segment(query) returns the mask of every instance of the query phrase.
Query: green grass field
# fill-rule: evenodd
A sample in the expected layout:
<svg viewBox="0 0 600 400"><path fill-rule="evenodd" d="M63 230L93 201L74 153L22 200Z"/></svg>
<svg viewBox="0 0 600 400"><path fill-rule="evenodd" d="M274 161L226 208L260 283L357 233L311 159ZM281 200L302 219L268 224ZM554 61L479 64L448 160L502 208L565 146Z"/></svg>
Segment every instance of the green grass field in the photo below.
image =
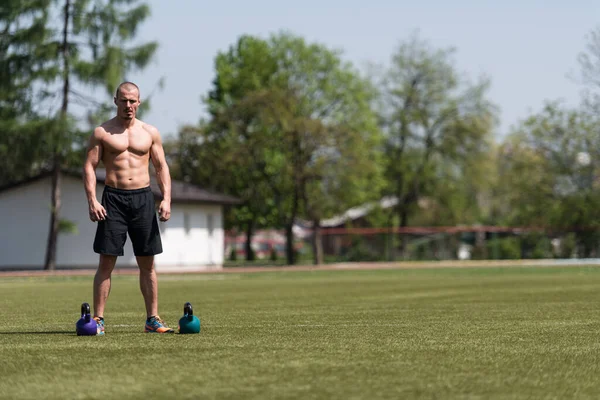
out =
<svg viewBox="0 0 600 400"><path fill-rule="evenodd" d="M200 335L158 335L142 333L145 314L136 276L115 275L106 313L107 332L104 337L76 337L74 327L82 301L91 302L91 277L0 278L0 398L7 399L155 399L166 398L225 399L591 399L600 398L600 268L573 267L569 268L491 268L355 271L274 272L159 276L161 316L175 328L186 301L191 301L203 325Z"/></svg>

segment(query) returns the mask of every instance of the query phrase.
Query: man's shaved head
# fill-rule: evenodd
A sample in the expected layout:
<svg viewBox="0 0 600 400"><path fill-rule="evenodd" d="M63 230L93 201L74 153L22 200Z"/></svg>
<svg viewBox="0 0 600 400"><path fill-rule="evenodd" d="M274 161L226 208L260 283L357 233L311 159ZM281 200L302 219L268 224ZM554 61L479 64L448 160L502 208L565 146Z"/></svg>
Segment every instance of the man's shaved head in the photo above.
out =
<svg viewBox="0 0 600 400"><path fill-rule="evenodd" d="M123 121L132 120L136 118L137 109L141 103L139 87L131 82L127 81L120 84L117 89L114 99L114 103L117 107L117 117L122 119Z"/></svg>
<svg viewBox="0 0 600 400"><path fill-rule="evenodd" d="M138 99L140 95L140 91L139 88L136 84L132 82L126 81L127 82L122 82L117 88L116 92L115 97L118 97L121 90L125 92L128 92L132 91L137 90L138 94Z"/></svg>

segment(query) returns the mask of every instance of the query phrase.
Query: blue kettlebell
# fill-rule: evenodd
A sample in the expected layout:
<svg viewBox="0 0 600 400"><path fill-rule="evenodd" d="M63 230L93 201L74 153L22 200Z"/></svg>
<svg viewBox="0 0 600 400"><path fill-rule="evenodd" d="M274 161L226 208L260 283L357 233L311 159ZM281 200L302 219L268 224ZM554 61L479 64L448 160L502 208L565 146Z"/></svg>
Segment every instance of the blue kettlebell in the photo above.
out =
<svg viewBox="0 0 600 400"><path fill-rule="evenodd" d="M87 303L83 303L81 306L81 318L77 321L76 326L76 331L78 336L91 336L97 334L97 324L95 320L91 318L90 311L90 305Z"/></svg>
<svg viewBox="0 0 600 400"><path fill-rule="evenodd" d="M184 306L184 315L179 321L178 330L180 334L196 334L200 332L201 326L199 318L193 315L193 309L191 303L186 302Z"/></svg>

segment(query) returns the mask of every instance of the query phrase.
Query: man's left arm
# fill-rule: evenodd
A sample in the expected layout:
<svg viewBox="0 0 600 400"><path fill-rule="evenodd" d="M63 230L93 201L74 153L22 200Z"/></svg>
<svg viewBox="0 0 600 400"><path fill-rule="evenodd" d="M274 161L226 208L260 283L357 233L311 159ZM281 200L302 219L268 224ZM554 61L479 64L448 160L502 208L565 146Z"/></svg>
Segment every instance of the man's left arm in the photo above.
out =
<svg viewBox="0 0 600 400"><path fill-rule="evenodd" d="M161 137L159 131L153 127L149 130L152 136L153 142L151 149L150 156L156 172L156 176L159 188L163 196L163 198L158 209L160 221L165 221L169 220L171 213L171 180L169 168L167 164Z"/></svg>

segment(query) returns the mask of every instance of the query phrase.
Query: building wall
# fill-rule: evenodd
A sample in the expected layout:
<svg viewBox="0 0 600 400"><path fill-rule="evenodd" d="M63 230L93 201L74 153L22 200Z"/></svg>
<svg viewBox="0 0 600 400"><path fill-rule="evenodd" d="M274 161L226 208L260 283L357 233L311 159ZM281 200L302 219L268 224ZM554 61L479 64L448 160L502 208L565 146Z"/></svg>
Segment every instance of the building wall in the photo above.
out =
<svg viewBox="0 0 600 400"><path fill-rule="evenodd" d="M45 256L45 246L49 225L50 186L43 181L39 181L0 193L0 266L29 267L43 265Z"/></svg>
<svg viewBox="0 0 600 400"><path fill-rule="evenodd" d="M47 237L49 225L49 212L51 181L47 178L33 183L0 193L0 268L41 268L44 263ZM224 241L222 223L222 207L218 205L185 205L174 203L172 207L172 217L167 223L160 223L164 252L156 257L157 270L167 270L174 267L222 266L223 262ZM62 185L62 204L61 217L74 223L77 228L77 234L61 233L58 238L57 263L58 267L86 268L97 267L98 255L93 252L92 246L97 224L89 220L87 201L81 180L65 176ZM117 267L136 267L131 243L128 237L124 251L124 256L117 259ZM97 185L97 199L101 198L103 185Z"/></svg>
<svg viewBox="0 0 600 400"><path fill-rule="evenodd" d="M89 209L82 181L71 177L65 177L61 186L62 196L61 218L74 222L77 228L77 233L73 234L69 233L61 233L59 236L57 250L57 258L56 262L58 266L80 267L97 267L98 261L98 255L93 252L93 242L95 235L97 224L89 219ZM127 245L125 249L126 256L122 259L118 259L118 266L127 265L132 256L131 246ZM104 185L97 185L96 190L98 200L100 200ZM47 180L47 186L50 187L50 180Z"/></svg>
<svg viewBox="0 0 600 400"><path fill-rule="evenodd" d="M222 265L224 256L224 236L222 222L222 207L218 205L191 205L174 203L170 220L165 223L160 223L164 252L156 257L157 265L174 266L191 266L204 265L209 266Z"/></svg>

